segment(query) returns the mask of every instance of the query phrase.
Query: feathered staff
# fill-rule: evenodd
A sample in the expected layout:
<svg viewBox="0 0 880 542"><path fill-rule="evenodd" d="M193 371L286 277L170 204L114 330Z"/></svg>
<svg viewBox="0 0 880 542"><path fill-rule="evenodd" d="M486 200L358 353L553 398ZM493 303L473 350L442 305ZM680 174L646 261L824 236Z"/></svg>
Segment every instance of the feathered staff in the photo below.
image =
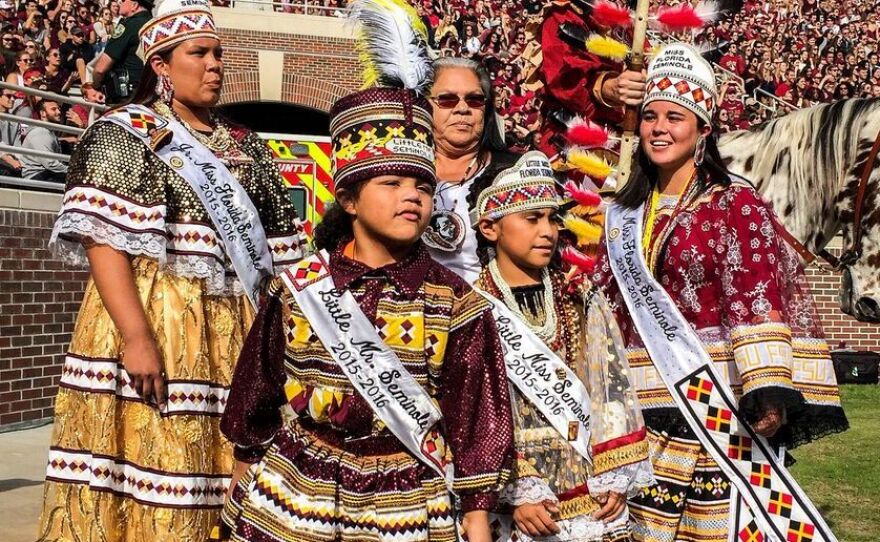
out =
<svg viewBox="0 0 880 542"><path fill-rule="evenodd" d="M364 70L363 74L364 88L379 86L410 89L424 95L433 75L432 65L427 49L427 29L414 8L402 0L354 0L349 7L348 19L361 23L356 47Z"/></svg>
<svg viewBox="0 0 880 542"><path fill-rule="evenodd" d="M625 114L622 125L623 133L621 137L621 142L615 188L608 187L611 191L622 188L626 183L631 175L635 140L635 133L638 122L638 108L631 106L626 106ZM645 66L644 49L648 20L649 0L638 0L635 12L635 19L633 27L633 39L630 58L627 65L630 70L641 71Z"/></svg>

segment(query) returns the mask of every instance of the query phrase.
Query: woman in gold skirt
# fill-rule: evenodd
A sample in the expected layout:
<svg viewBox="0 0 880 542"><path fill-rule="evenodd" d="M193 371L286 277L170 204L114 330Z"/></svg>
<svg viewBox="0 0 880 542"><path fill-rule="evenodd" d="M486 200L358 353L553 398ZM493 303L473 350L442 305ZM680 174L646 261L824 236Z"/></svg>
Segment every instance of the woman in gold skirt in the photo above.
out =
<svg viewBox="0 0 880 542"><path fill-rule="evenodd" d="M61 377L38 540L76 541L205 541L219 517L233 465L231 447L218 430L236 360L253 318L260 280L302 257L303 232L266 145L253 133L225 122L213 113L223 83L222 51L208 6L189 0L165 0L156 18L141 31L141 46L148 63L132 104L113 111L85 132L71 160L64 202L50 241L52 249L70 263L90 266L91 275ZM205 187L216 180L213 192Z"/></svg>

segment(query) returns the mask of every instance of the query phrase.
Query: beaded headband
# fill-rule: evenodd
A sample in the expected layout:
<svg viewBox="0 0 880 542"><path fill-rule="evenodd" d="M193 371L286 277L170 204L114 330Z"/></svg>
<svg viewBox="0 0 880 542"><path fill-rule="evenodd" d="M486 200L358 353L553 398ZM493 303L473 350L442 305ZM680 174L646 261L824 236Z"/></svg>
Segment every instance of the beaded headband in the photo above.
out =
<svg viewBox="0 0 880 542"><path fill-rule="evenodd" d="M475 228L482 219L496 220L510 214L529 210L549 208L556 209L560 208L560 199L556 187L553 170L547 157L542 152L532 151L522 156L514 166L499 173L495 178L492 184L481 192L478 198L476 207L471 211L471 222Z"/></svg>
<svg viewBox="0 0 880 542"><path fill-rule="evenodd" d="M172 46L189 39L201 37L219 38L214 20L210 10L210 5L207 0L165 0L159 7L155 17L140 30L140 53L145 61L154 55Z"/></svg>
<svg viewBox="0 0 880 542"><path fill-rule="evenodd" d="M687 108L708 124L710 124L717 104L717 94L714 73L711 67L693 47L682 43L673 43L662 48L652 61L648 69L646 92L642 108L654 101L670 101Z"/></svg>

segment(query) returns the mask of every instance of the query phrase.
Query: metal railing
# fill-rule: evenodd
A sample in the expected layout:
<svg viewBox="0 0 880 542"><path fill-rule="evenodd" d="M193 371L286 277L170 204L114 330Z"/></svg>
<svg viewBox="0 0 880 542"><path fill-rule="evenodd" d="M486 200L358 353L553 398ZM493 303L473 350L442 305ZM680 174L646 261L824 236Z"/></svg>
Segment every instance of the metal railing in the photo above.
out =
<svg viewBox="0 0 880 542"><path fill-rule="evenodd" d="M0 120L4 120L25 125L42 127L54 131L67 133L79 136L84 132L84 129L76 127L54 123L49 121L38 120L7 113L0 113Z"/></svg>
<svg viewBox="0 0 880 542"><path fill-rule="evenodd" d="M8 83L0 80L0 89L12 90L47 100L51 100L56 102L87 107L93 112L90 117L105 111L110 108L102 104L93 103L80 98L63 95ZM7 187L30 189L60 193L64 191L64 183L0 175L0 185ZM19 116L7 113L0 113L0 120L5 120L12 123L45 128L51 131L64 133L78 136L85 132L82 128ZM69 155L27 148L19 146L0 144L0 154L10 154L14 156L30 156L64 162L70 162Z"/></svg>
<svg viewBox="0 0 880 542"><path fill-rule="evenodd" d="M333 6L326 6L306 1L262 0L231 0L229 3L229 8L236 9L246 9L267 11L288 12L288 11L303 15L334 16L338 12L344 11L344 9Z"/></svg>
<svg viewBox="0 0 880 542"><path fill-rule="evenodd" d="M87 101L81 98L58 94L29 87L21 86L9 83L4 81L0 81L0 89L7 89L16 91L61 103L65 103L73 105L81 105L93 109L98 112L104 112L110 108L105 105Z"/></svg>
<svg viewBox="0 0 880 542"><path fill-rule="evenodd" d="M2 185L10 185L16 188L35 189L45 192L63 193L65 189L64 184L55 182L30 179L24 178L12 177L0 175L0 188L5 187Z"/></svg>

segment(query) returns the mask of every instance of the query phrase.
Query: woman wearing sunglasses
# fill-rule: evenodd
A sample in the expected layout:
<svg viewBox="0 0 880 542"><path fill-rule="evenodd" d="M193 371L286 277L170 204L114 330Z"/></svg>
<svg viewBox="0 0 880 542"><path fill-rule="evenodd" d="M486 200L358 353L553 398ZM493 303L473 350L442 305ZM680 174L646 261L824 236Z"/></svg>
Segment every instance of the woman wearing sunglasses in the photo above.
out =
<svg viewBox="0 0 880 542"><path fill-rule="evenodd" d="M472 184L479 178L494 178L495 174L515 164L518 156L507 151L496 118L496 112L491 82L488 73L480 64L470 59L447 57L435 61L435 77L430 94L430 101L433 108L433 127L436 150L437 187L434 198L434 209L428 228L422 237L434 258L471 283L478 277L480 266L476 253L477 240L469 218L466 198Z"/></svg>

